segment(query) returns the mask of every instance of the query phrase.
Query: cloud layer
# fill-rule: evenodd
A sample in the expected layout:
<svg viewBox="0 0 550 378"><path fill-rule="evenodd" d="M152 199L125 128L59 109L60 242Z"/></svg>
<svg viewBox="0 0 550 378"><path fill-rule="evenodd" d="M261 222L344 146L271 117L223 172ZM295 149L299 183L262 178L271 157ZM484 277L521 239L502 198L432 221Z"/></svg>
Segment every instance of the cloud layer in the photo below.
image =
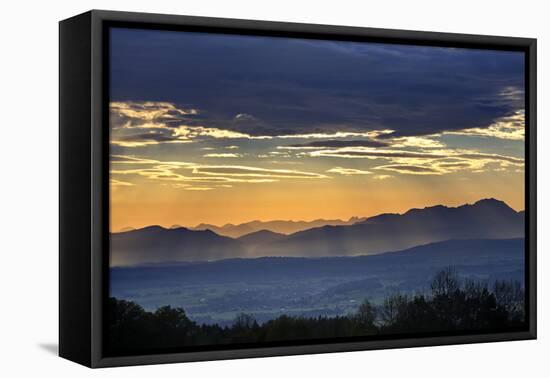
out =
<svg viewBox="0 0 550 378"><path fill-rule="evenodd" d="M274 38L142 30L114 29L112 33L110 126L111 130L111 186L117 190L133 190L138 182L171 185L175 190L208 191L242 185L285 181L338 180L386 180L397 177L447 176L459 173L522 172L524 164L522 143L525 137L523 54L516 52Z"/></svg>
<svg viewBox="0 0 550 378"><path fill-rule="evenodd" d="M203 125L212 128L254 136L349 132L391 129L396 136L426 135L458 130L484 128L502 118L510 116L524 107L524 55L518 52L306 40L284 38L123 29L113 29L111 38L112 56L112 98L119 102L125 100L179 104L182 114L165 105L160 115L166 121L185 118L190 126ZM121 108L129 116L141 115Z"/></svg>
<svg viewBox="0 0 550 378"><path fill-rule="evenodd" d="M251 184L276 182L287 179L299 180L318 179L325 179L330 178L323 174L298 170L284 169L270 169L259 167L235 165L212 165L178 161L162 161L151 159L145 159L133 156L119 155L111 155L111 176L116 178L111 178L111 187L134 186L130 181L140 177L152 182L164 184L170 184L175 188L181 188L187 190L211 190L215 188L229 188L236 183L246 183ZM123 181L122 177L128 177L127 181Z"/></svg>

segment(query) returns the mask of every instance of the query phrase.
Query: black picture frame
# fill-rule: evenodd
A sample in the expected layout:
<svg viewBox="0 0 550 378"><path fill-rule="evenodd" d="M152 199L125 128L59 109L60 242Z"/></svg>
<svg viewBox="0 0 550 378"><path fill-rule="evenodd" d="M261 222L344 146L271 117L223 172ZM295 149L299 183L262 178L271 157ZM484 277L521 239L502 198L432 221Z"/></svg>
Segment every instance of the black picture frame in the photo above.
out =
<svg viewBox="0 0 550 378"><path fill-rule="evenodd" d="M242 358L441 345L535 339L537 334L536 297L536 39L334 26L153 14L93 10L60 22L59 79L60 96L59 101L59 187L60 219L59 232L59 356L93 368L114 366ZM528 328L516 331L479 334L415 335L411 337L399 336L357 341L330 340L305 344L284 344L265 347L247 346L236 349L215 349L133 356L109 357L104 354L104 334L105 302L108 297L109 210L108 192L109 143L108 116L108 30L110 26L138 27L148 29L179 30L354 41L361 41L483 49L525 51L526 119L525 191L526 199L526 241L525 256L526 316Z"/></svg>

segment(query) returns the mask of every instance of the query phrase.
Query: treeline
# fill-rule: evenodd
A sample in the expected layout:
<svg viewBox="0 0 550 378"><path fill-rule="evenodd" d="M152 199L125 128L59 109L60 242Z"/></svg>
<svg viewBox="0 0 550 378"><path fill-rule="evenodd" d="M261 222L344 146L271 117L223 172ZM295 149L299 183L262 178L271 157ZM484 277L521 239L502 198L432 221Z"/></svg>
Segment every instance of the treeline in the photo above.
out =
<svg viewBox="0 0 550 378"><path fill-rule="evenodd" d="M141 350L162 350L192 346L267 342L408 333L424 333L446 331L484 331L510 329L524 325L524 291L519 282L496 281L490 290L487 285L469 280L461 281L453 268L447 268L436 274L426 294L406 295L398 293L387 296L381 305L376 306L366 300L361 304L356 313L345 316L308 318L283 315L260 325L250 314L241 314L237 316L232 326L200 325L188 318L182 308L161 307L154 312L148 312L134 302L109 298L108 352L114 354L137 353Z"/></svg>

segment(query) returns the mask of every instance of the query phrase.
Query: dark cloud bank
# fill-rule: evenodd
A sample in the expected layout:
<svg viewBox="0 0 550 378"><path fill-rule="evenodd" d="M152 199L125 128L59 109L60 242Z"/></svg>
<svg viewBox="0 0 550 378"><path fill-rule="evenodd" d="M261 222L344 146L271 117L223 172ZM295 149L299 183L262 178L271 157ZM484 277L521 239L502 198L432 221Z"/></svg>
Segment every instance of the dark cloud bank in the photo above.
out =
<svg viewBox="0 0 550 378"><path fill-rule="evenodd" d="M114 29L111 37L112 99L116 101L166 101L198 109L200 114L189 118L193 123L243 132L253 135L276 135L344 131L364 131L376 129L393 129L396 135L419 135L475 127L486 127L495 120L524 107L523 53L514 52L320 41L267 37L254 37L142 30Z"/></svg>

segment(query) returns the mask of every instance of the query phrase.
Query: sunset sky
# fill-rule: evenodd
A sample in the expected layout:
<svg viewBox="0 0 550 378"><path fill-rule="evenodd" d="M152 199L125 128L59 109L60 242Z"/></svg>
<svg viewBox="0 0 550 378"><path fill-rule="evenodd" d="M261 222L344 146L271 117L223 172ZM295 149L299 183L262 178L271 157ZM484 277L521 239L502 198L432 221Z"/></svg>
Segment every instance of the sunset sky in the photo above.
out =
<svg viewBox="0 0 550 378"><path fill-rule="evenodd" d="M212 34L112 28L111 32L111 231L157 224L191 226L204 222L219 225L257 220L304 220L361 217L439 204L458 205L494 196L518 210L524 210L524 53L512 52Z"/></svg>

